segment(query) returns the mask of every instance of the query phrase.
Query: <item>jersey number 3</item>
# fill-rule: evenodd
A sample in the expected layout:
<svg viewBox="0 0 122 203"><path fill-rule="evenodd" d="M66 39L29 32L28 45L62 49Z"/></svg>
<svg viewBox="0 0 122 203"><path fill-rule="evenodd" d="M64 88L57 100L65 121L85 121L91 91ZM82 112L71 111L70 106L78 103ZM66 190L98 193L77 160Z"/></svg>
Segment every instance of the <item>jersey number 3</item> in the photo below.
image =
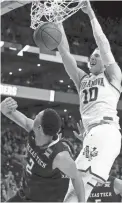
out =
<svg viewBox="0 0 122 203"><path fill-rule="evenodd" d="M26 166L26 170L31 176L32 172L31 171L34 165L34 162L32 158L31 159L30 157L29 162Z"/></svg>
<svg viewBox="0 0 122 203"><path fill-rule="evenodd" d="M84 102L82 103L86 104L93 101L96 101L98 96L98 87L94 87L90 88L88 90L84 89L83 92L85 94L84 97Z"/></svg>

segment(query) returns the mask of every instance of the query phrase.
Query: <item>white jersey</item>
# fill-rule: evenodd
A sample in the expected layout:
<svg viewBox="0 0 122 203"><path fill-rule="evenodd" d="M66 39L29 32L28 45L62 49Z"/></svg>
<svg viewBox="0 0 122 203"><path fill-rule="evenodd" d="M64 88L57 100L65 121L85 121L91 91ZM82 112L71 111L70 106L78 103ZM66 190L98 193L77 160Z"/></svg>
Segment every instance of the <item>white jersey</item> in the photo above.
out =
<svg viewBox="0 0 122 203"><path fill-rule="evenodd" d="M113 123L119 128L119 119L117 115L117 105L120 95L119 91L114 87L109 82L104 73L102 73L96 76L91 74L92 75L87 75L81 80L80 87L79 98L80 96L80 111L84 127L87 133L89 126L91 126L97 123L100 123L105 118L109 117L108 121L109 120ZM112 117L112 121L111 119Z"/></svg>

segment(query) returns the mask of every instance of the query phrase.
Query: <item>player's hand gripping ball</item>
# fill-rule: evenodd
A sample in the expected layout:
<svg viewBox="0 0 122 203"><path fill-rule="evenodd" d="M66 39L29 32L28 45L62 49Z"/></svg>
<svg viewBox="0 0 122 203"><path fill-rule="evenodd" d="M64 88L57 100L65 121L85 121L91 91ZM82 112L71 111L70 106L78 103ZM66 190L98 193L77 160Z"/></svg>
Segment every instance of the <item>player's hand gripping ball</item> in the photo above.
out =
<svg viewBox="0 0 122 203"><path fill-rule="evenodd" d="M40 48L40 51L44 52L48 52L47 51L56 49L60 43L62 38L62 34L59 29L57 25L53 23L45 22L47 23L41 23L38 28L34 31L34 35L33 36L35 44Z"/></svg>
<svg viewBox="0 0 122 203"><path fill-rule="evenodd" d="M1 110L3 114L5 114L13 112L17 109L18 106L17 103L13 98L10 97L6 98L6 99L2 101L1 106Z"/></svg>

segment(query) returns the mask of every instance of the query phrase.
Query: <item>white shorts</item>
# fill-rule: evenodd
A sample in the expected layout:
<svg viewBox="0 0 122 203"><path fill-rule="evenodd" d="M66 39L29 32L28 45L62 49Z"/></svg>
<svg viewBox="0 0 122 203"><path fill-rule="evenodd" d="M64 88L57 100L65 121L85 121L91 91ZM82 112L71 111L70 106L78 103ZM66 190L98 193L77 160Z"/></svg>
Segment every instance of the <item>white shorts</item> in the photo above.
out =
<svg viewBox="0 0 122 203"><path fill-rule="evenodd" d="M80 153L76 160L76 162L77 168L83 172L87 172L89 170L90 173L95 176L99 178L104 181L108 181L107 180L109 176L109 173L114 162L116 158L119 154L121 149L121 136L120 132L114 125L110 124L102 124L104 125L99 125L91 129L91 130L86 136L84 140L83 147L83 148Z"/></svg>
<svg viewBox="0 0 122 203"><path fill-rule="evenodd" d="M102 124L104 125L99 125L91 129L91 130L86 136L84 140L83 147L83 148L80 153L75 162L77 167L81 172L83 181L86 188L86 183L89 182L94 179L102 183L108 179L111 168L117 156L119 155L121 147L121 136L120 132L114 125L108 124ZM65 201L70 202L77 202L77 197L74 190L71 180L70 181L68 191L65 197Z"/></svg>

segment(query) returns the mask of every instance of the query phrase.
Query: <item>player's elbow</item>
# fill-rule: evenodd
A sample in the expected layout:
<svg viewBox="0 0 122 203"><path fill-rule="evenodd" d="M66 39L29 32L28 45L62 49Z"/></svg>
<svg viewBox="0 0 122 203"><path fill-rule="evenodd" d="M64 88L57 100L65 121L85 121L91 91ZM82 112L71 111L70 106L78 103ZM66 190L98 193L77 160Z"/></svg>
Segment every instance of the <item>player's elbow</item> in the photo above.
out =
<svg viewBox="0 0 122 203"><path fill-rule="evenodd" d="M110 44L108 40L105 35L106 34L103 34L102 41L103 45L105 49L105 53L110 52L111 52L111 49Z"/></svg>
<svg viewBox="0 0 122 203"><path fill-rule="evenodd" d="M98 47L101 53L102 52L104 54L110 52L111 50L110 44L107 38L103 32L101 35L98 35L96 32L95 36L96 34L96 39Z"/></svg>
<svg viewBox="0 0 122 203"><path fill-rule="evenodd" d="M33 122L34 124L33 120L29 119L30 118L25 118L25 130L29 133L33 128Z"/></svg>

